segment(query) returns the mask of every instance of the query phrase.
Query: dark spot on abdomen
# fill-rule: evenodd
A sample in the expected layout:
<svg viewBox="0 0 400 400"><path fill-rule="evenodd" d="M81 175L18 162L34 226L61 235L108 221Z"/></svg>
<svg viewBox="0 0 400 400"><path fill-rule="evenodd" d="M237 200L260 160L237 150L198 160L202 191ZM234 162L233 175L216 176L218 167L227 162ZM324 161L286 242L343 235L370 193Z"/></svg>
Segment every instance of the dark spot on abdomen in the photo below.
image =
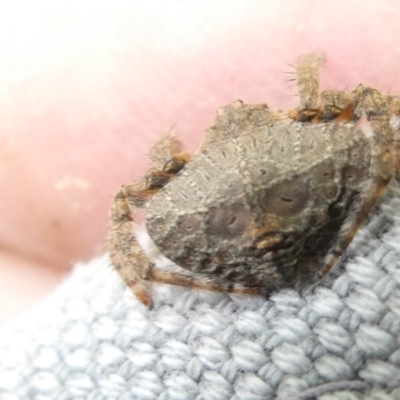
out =
<svg viewBox="0 0 400 400"><path fill-rule="evenodd" d="M300 179L298 179L291 181L284 181L273 186L265 191L265 204L268 212L272 213L278 216L291 216L300 213L307 205L310 195L308 185Z"/></svg>
<svg viewBox="0 0 400 400"><path fill-rule="evenodd" d="M211 208L208 217L208 226L211 233L218 235L224 238L233 238L242 235L250 223L251 217L251 213L249 209L240 204L233 204L235 205L216 207Z"/></svg>

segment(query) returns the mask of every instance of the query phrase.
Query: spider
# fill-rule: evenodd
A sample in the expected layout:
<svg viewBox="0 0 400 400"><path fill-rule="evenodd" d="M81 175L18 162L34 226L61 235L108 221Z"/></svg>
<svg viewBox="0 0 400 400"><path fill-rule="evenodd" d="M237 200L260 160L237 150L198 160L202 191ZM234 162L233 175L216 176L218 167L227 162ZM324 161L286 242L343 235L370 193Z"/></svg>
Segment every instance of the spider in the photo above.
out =
<svg viewBox="0 0 400 400"><path fill-rule="evenodd" d="M150 307L152 300L147 282L156 282L222 292L268 295L279 288L288 287L301 288L308 283L318 281L336 264L370 213L382 198L391 179L399 176L399 130L400 98L384 94L372 87L361 84L351 91L330 90L319 93L319 72L324 59L319 53L303 56L296 68L296 79L300 100L298 107L286 113L269 109L266 104L248 105L239 100L219 109L214 125L207 129L204 143L192 154L183 152L179 142L170 135L163 136L150 150L151 168L138 182L121 186L114 198L111 210L111 225L108 244L112 264L141 302ZM181 268L182 272L173 272L156 267L138 244L133 225L137 209L144 209L147 231L161 253Z"/></svg>

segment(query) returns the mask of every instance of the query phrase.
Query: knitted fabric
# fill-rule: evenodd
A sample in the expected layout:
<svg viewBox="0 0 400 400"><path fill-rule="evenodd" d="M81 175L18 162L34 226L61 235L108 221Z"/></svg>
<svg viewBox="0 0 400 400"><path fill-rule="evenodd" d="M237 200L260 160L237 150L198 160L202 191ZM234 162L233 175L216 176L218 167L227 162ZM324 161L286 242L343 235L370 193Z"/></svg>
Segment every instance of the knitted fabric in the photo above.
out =
<svg viewBox="0 0 400 400"><path fill-rule="evenodd" d="M2 329L0 336L0 399L5 400L133 399L159 400L174 399L246 399L250 400L283 399L400 399L400 196L399 190L395 186L350 246L343 261L323 282L300 293L286 289L277 292L269 298L221 294L164 285L153 285L154 307L150 311L140 304L115 273L106 257L94 260L86 265L78 265L64 284L46 301L28 314Z"/></svg>

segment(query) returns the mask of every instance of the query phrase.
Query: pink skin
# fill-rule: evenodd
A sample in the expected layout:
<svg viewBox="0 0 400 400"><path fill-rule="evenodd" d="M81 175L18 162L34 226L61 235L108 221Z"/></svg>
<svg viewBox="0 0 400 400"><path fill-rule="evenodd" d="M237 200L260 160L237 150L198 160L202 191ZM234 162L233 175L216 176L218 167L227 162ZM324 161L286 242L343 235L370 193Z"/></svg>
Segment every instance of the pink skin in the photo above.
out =
<svg viewBox="0 0 400 400"><path fill-rule="evenodd" d="M28 2L22 19L17 8L0 17L3 34L0 38L1 62L0 69L0 214L0 323L25 310L56 286L75 261L88 259L104 252L109 208L113 194L119 185L137 179L148 167L147 150L161 134L171 129L183 142L186 148L192 150L201 142L204 128L211 124L218 108L239 98L248 103L268 102L269 106L287 109L296 105L292 66L301 55L313 51L324 52L327 59L322 75L322 88L351 88L361 82L371 84L384 91L400 93L399 57L397 39L400 35L400 8L397 1L371 1L361 9L358 0L340 0L333 2L292 1L246 2L193 2L170 1L156 8L143 2L127 0L116 6L104 5L88 0L66 7L64 2Z"/></svg>

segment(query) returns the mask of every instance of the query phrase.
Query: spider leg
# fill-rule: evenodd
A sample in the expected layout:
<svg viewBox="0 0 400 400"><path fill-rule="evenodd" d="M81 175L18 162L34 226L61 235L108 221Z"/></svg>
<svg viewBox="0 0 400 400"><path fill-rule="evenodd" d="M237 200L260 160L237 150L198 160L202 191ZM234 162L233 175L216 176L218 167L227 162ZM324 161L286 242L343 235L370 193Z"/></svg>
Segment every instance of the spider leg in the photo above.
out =
<svg viewBox="0 0 400 400"><path fill-rule="evenodd" d="M181 149L182 147L180 141L175 138L170 134L166 134L159 139L151 148L149 154L153 169L158 170L164 171L168 173L177 173L189 161L190 157L189 153L183 153Z"/></svg>
<svg viewBox="0 0 400 400"><path fill-rule="evenodd" d="M377 90L368 86L360 85L353 91L356 99L355 116L360 117L359 128L369 138L371 145L371 155L369 173L369 179L363 183L362 187L355 201L347 219L340 230L337 241L327 256L324 264L317 274L316 279L322 278L333 266L341 256L351 242L357 232L364 223L369 214L378 203L385 193L387 186L395 172L395 165L393 145L393 141L394 131L390 123L389 104L387 96L381 93Z"/></svg>
<svg viewBox="0 0 400 400"><path fill-rule="evenodd" d="M320 53L311 53L301 58L296 68L296 81L300 99L300 104L298 108L289 112L289 117L301 122L311 121L317 114L319 110L318 108L319 94L319 74L324 58Z"/></svg>
<svg viewBox="0 0 400 400"><path fill-rule="evenodd" d="M146 199L142 196L138 195L136 184L131 185L121 186L114 198L111 209L111 226L109 232L108 243L108 247L111 260L114 267L125 282L131 289L140 301L147 306L151 306L151 299L146 286L142 280L143 275L150 267L151 263L139 245L136 239L133 228L133 224L136 206L134 204L139 202L139 197L144 207Z"/></svg>
<svg viewBox="0 0 400 400"><path fill-rule="evenodd" d="M322 121L347 122L355 119L354 110L353 103L354 103L352 94L348 92L339 90L329 90L321 92L320 97L320 111L316 117L317 121Z"/></svg>
<svg viewBox="0 0 400 400"><path fill-rule="evenodd" d="M161 269L152 268L148 272L146 279L153 282L161 283L186 287L211 291L234 293L241 294L257 294L261 292L263 288L259 286L253 285L240 284L221 279L208 280L206 277L194 276L173 272Z"/></svg>
<svg viewBox="0 0 400 400"><path fill-rule="evenodd" d="M177 143L172 137L166 136L156 143L151 150L151 158L153 162L153 168L139 181L133 184L121 186L114 198L111 208L111 225L108 240L108 246L110 257L115 268L140 301L147 306L151 306L151 298L144 280L154 267L138 243L133 228L133 223L137 209L145 208L146 203L154 194L168 183L185 164L190 157L185 153L179 153ZM162 166L161 170L156 168Z"/></svg>

